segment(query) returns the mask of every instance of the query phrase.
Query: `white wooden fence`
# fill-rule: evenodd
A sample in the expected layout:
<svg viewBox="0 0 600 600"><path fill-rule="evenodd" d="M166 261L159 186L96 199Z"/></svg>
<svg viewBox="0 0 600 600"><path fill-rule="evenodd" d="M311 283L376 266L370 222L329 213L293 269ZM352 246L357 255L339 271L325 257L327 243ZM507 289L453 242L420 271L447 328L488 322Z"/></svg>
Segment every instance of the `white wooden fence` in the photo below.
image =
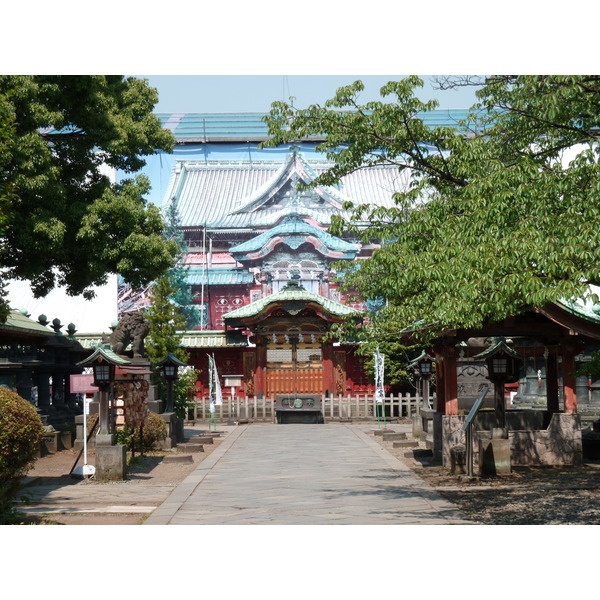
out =
<svg viewBox="0 0 600 600"><path fill-rule="evenodd" d="M418 413L421 403L421 399L409 394L384 397L385 414L381 405L377 405L374 395L364 395L328 397L322 396L321 401L321 410L325 419L335 420L340 418L361 419L375 418L385 415L390 418L405 417ZM275 398L265 398L230 396L225 395L222 404L215 407L217 421L230 421L242 419L247 419L257 421L275 421ZM195 420L206 420L214 417L210 414L208 397L198 398L193 409L189 410L188 417Z"/></svg>

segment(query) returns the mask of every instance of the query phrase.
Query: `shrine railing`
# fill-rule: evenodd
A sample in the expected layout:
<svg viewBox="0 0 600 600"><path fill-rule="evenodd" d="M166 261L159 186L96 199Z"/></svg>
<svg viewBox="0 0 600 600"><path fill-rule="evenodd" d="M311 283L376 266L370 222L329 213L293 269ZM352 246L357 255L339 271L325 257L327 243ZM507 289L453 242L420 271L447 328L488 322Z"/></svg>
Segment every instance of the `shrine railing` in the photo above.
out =
<svg viewBox="0 0 600 600"><path fill-rule="evenodd" d="M322 412L325 420L351 419L366 419L386 416L390 418L407 417L417 414L421 399L409 394L402 394L387 396L378 408L374 395L354 395L330 397L322 396L321 401ZM222 421L251 420L269 422L275 421L275 400L272 396L263 398L232 396L225 395L222 404L214 406L217 420ZM195 406L188 414L188 418L196 420L208 420L212 416L209 409L209 397L197 398Z"/></svg>

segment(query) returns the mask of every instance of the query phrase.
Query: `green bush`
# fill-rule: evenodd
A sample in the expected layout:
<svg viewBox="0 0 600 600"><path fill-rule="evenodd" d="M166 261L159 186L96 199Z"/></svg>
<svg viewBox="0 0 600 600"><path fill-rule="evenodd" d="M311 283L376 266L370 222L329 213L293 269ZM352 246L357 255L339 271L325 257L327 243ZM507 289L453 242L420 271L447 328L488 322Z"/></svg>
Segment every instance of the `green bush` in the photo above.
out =
<svg viewBox="0 0 600 600"><path fill-rule="evenodd" d="M27 401L8 389L0 387L0 525L9 522L13 513L13 497L21 484L20 480L31 467L38 455L43 434L43 424L34 407Z"/></svg>
<svg viewBox="0 0 600 600"><path fill-rule="evenodd" d="M158 443L167 437L168 431L165 421L158 414L150 412L146 417L142 429L142 433L143 451L150 451L154 449ZM139 451L140 437L140 428L133 429L130 425L126 425L116 433L115 440L116 443L125 445L130 452L134 448Z"/></svg>

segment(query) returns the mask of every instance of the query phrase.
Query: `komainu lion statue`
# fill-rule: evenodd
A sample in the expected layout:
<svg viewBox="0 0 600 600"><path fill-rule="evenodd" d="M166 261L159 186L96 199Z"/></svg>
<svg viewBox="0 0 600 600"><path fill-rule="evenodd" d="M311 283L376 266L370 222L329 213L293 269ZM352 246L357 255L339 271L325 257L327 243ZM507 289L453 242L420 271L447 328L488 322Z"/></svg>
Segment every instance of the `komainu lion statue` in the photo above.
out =
<svg viewBox="0 0 600 600"><path fill-rule="evenodd" d="M107 340L111 345L113 351L118 355L122 355L125 349L131 344L134 358L145 356L144 347L144 338L149 334L149 323L140 312L130 312L124 314L120 320L117 326Z"/></svg>

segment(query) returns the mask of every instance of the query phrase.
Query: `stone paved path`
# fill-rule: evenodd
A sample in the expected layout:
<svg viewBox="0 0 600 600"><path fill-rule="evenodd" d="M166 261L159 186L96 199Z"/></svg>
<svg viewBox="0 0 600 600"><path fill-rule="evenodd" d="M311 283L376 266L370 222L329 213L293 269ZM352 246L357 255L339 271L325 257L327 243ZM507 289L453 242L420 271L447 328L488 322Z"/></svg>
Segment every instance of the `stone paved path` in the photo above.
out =
<svg viewBox="0 0 600 600"><path fill-rule="evenodd" d="M422 524L470 524L454 505L443 499L409 469L373 440L369 433L369 424L287 425L254 424L238 427L228 434L219 447L199 465L151 515L144 524L205 525L231 524L316 525L339 524L363 525Z"/></svg>

